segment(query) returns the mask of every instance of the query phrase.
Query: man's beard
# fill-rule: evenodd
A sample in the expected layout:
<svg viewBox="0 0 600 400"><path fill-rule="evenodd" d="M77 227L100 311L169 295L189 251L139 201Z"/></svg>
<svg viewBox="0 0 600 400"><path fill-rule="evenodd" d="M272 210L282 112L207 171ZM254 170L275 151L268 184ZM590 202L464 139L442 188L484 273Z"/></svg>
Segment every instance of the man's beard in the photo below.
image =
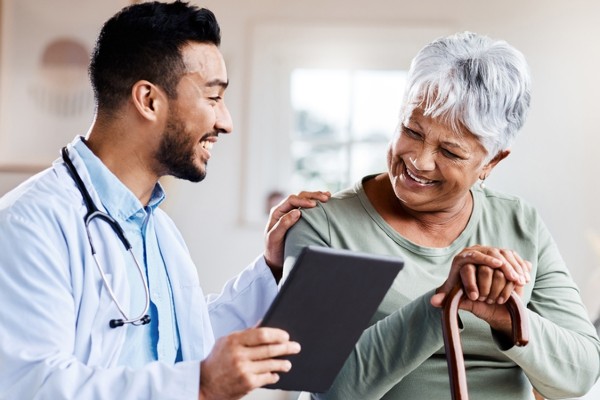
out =
<svg viewBox="0 0 600 400"><path fill-rule="evenodd" d="M198 166L194 163L196 156L196 147L198 143L194 142L191 135L187 135L185 131L184 124L171 111L167 121L167 124L156 157L159 164L166 172L166 174L182 179L194 182L200 182L206 177L206 170Z"/></svg>

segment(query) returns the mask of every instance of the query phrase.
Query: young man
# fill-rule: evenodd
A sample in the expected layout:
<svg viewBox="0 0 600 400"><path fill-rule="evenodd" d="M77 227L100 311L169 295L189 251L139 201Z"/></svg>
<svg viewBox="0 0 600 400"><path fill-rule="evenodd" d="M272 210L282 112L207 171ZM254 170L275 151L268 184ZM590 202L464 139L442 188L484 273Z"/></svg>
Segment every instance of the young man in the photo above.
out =
<svg viewBox="0 0 600 400"><path fill-rule="evenodd" d="M211 149L220 135L232 132L232 122L223 98L229 80L220 50L220 30L212 12L180 2L167 4L154 2L129 6L107 21L99 36L89 68L97 103L96 117L86 137L78 137L63 150L62 159L0 199L0 399L184 399L239 398L251 390L276 381L279 373L290 369L290 363L276 357L300 351L283 330L254 327L275 296L283 262L282 242L286 231L300 217L296 207L311 207L315 200L327 201L327 193L313 192L289 197L273 210L267 227L266 252L223 289L222 295L206 302L199 285L196 270L178 230L159 206L165 195L157 180L165 174L196 182L204 179Z"/></svg>

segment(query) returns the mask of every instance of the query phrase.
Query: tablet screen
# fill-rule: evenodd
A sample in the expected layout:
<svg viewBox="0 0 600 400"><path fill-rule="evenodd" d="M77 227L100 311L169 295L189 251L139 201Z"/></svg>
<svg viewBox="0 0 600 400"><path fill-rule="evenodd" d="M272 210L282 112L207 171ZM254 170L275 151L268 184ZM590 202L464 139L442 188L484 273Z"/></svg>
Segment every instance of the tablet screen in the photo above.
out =
<svg viewBox="0 0 600 400"><path fill-rule="evenodd" d="M276 383L265 387L297 391L324 392L329 388L390 287L403 265L403 261L397 257L376 255L322 247L309 246L303 249L290 273L263 319L261 326L277 327L287 331L293 341L299 342L302 349L299 354L283 357L292 361L292 368L289 372L280 374L280 380Z"/></svg>

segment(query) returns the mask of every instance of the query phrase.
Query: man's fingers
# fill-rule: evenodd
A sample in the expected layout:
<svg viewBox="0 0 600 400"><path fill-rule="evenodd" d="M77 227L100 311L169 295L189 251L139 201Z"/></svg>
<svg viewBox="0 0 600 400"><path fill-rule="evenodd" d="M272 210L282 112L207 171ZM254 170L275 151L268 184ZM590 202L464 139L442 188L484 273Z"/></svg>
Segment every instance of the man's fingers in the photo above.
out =
<svg viewBox="0 0 600 400"><path fill-rule="evenodd" d="M269 360L274 359L278 357L296 354L300 353L301 347L299 343L290 341L290 342L281 343L275 344L268 344L251 347L249 348L248 356L252 361ZM277 371L273 369L272 371Z"/></svg>
<svg viewBox="0 0 600 400"><path fill-rule="evenodd" d="M277 357L298 353L300 349L299 343L289 342L289 333L277 328L258 327L235 332L218 340L207 358L201 362L200 387L205 398L240 398L253 389L279 381L279 373L284 373L290 370L291 362Z"/></svg>
<svg viewBox="0 0 600 400"><path fill-rule="evenodd" d="M268 344L274 344L288 342L290 338L288 333L282 329L267 327L260 327L258 328L253 328L238 332L240 342L242 345L251 347Z"/></svg>
<svg viewBox="0 0 600 400"><path fill-rule="evenodd" d="M318 201L323 202L327 202L331 196L330 192L318 191L311 192L307 191L303 191L298 194L293 194L288 196L274 207L270 210L269 222L267 226L267 231L269 231L281 217L290 211L299 208L311 208L316 206Z"/></svg>
<svg viewBox="0 0 600 400"><path fill-rule="evenodd" d="M267 265L273 268L281 268L283 264L284 250L284 242L285 236L290 227L294 225L300 218L301 214L299 210L295 209L290 211L278 220L265 234L265 250L264 255Z"/></svg>
<svg viewBox="0 0 600 400"><path fill-rule="evenodd" d="M262 374L258 375L255 376L255 380L256 386L254 387L264 387L262 386L273 384L279 381L280 377L278 373L276 373L267 372Z"/></svg>
<svg viewBox="0 0 600 400"><path fill-rule="evenodd" d="M292 226L297 222L301 215L301 211L297 209L293 209L288 212L273 222L267 233L270 237L268 239L272 241L279 242L283 241L288 229Z"/></svg>
<svg viewBox="0 0 600 400"><path fill-rule="evenodd" d="M293 367L292 363L288 360L282 359L266 359L252 362L252 372L255 374L262 374L270 372L274 372L275 373L280 372L284 373L290 371Z"/></svg>
<svg viewBox="0 0 600 400"><path fill-rule="evenodd" d="M273 211L279 213L279 215L285 214L292 209L301 207L310 208L315 207L318 201L323 202L327 202L330 197L330 192L325 192L318 191L316 192L300 192L298 195L294 194L290 195L273 208Z"/></svg>

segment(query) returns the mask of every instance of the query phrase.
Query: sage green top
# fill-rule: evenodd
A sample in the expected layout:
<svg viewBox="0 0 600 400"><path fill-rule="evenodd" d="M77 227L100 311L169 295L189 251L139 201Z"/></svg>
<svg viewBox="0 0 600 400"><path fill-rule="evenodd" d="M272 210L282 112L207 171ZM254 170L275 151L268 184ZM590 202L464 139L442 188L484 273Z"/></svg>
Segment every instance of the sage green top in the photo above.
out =
<svg viewBox="0 0 600 400"><path fill-rule="evenodd" d="M551 235L534 208L519 198L476 187L472 188L474 207L468 224L460 236L447 248L430 248L417 245L404 238L388 225L371 205L360 182L353 187L338 193L327 202L303 211L301 220L289 231L286 242L285 277L302 248L307 245L319 245L385 255L397 255L404 259L405 265L373 317L371 327L366 330L329 391L313 398L349 400L396 399L446 400L450 398L450 387L441 331L441 311L431 306L429 301L435 289L446 280L453 257L466 247L477 244L513 249L525 259L532 262L532 279L525 289L522 300L527 304L530 329L530 342L528 346L504 348L495 338L488 324L468 312L459 311L464 328L461 333L470 398L490 400L533 399L531 385L548 398L578 397L588 392L600 374L600 342L575 285Z"/></svg>

